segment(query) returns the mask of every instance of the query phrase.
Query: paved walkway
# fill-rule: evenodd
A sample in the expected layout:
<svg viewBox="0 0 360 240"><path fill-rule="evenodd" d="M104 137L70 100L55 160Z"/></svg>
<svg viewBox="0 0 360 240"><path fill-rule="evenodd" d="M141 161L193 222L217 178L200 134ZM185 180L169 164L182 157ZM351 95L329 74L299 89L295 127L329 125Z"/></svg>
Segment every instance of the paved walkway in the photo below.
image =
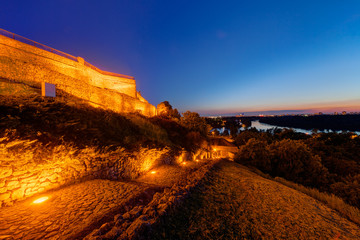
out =
<svg viewBox="0 0 360 240"><path fill-rule="evenodd" d="M30 201L25 201L12 207L0 209L0 239L45 239L50 238L59 239L64 239L73 238L78 235L89 226L95 224L108 214L115 211L119 211L124 204L128 203L132 196L146 190L146 187L132 183L127 183L104 180L92 180L59 190L48 194L49 199L43 203L35 204Z"/></svg>
<svg viewBox="0 0 360 240"><path fill-rule="evenodd" d="M133 182L124 182L105 180L93 180L73 185L42 195L17 203L13 206L0 208L0 239L72 239L84 237L94 229L100 227L102 223L106 222L113 218L116 214L125 212L130 208L136 205L146 203L142 201L150 201L154 193L182 179L187 173L196 169L200 163L190 163L185 166L164 166L154 169L155 173L150 172ZM43 196L49 196L48 200L39 204L34 204L33 200Z"/></svg>

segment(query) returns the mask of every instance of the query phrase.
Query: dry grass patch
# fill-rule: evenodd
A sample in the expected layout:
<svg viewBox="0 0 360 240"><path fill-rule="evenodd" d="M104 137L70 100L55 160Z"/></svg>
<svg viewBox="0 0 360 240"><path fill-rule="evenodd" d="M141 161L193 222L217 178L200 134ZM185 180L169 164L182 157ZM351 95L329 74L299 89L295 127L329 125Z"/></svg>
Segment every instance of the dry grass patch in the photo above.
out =
<svg viewBox="0 0 360 240"><path fill-rule="evenodd" d="M360 226L360 210L357 208L346 203L339 197L333 194L329 194L324 192L320 192L319 190L301 185L284 179L285 178L277 177L273 178L268 174L266 174L255 168L251 167L249 169L259 175L263 177L280 183L291 188L301 192L315 199L324 203L329 207L337 211L343 216L347 218L355 223Z"/></svg>

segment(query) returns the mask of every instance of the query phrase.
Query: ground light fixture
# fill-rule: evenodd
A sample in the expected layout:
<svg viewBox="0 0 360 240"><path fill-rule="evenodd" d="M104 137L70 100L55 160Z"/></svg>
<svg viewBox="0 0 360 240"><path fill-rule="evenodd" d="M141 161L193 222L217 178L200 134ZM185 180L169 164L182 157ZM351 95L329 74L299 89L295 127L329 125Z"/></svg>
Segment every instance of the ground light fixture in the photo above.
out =
<svg viewBox="0 0 360 240"><path fill-rule="evenodd" d="M41 197L33 201L34 204L37 204L42 203L49 199L49 197L45 196L46 197Z"/></svg>

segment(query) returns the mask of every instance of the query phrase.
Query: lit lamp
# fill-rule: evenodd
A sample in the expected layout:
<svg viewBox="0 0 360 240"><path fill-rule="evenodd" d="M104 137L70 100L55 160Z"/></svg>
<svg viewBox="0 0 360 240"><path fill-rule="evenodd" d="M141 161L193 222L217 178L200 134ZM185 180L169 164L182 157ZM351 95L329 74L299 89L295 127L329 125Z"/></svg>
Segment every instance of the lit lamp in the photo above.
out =
<svg viewBox="0 0 360 240"><path fill-rule="evenodd" d="M42 197L37 199L33 201L34 204L38 204L44 202L50 198L46 196L44 197Z"/></svg>

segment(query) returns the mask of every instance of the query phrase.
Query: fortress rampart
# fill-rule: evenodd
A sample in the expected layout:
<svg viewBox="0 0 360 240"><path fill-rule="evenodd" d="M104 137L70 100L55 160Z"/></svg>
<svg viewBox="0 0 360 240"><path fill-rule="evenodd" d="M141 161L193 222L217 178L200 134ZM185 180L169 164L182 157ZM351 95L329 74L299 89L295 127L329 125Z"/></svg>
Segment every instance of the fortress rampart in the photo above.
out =
<svg viewBox="0 0 360 240"><path fill-rule="evenodd" d="M42 82L46 82L57 85L55 87L87 101L91 104L95 106L119 112L139 112L147 116L152 116L156 115L156 108L145 100L136 89L136 82L134 78L129 76L103 71L84 61L84 59L79 57L75 57L30 40L9 32L0 29L0 77L40 88ZM20 41L16 40L18 37Z"/></svg>

